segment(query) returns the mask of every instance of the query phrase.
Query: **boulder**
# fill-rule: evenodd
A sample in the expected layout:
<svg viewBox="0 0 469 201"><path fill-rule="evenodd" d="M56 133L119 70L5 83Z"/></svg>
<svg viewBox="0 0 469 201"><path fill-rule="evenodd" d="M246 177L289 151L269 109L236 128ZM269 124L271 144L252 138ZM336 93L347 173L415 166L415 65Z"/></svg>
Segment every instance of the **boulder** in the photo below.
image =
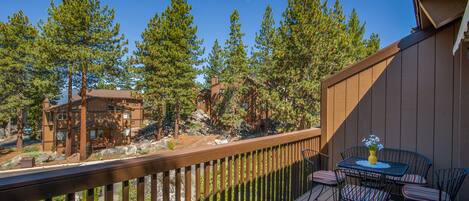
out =
<svg viewBox="0 0 469 201"><path fill-rule="evenodd" d="M125 155L135 155L137 153L138 149L136 145L129 145L128 147L127 145L127 150L125 151Z"/></svg>
<svg viewBox="0 0 469 201"><path fill-rule="evenodd" d="M216 145L222 144L226 144L230 142L229 141L228 139L220 139L222 140L217 139L214 141Z"/></svg>
<svg viewBox="0 0 469 201"><path fill-rule="evenodd" d="M3 169L8 169L16 166L19 165L19 164L23 157L22 155L18 155L14 157L8 161L2 164L1 167Z"/></svg>

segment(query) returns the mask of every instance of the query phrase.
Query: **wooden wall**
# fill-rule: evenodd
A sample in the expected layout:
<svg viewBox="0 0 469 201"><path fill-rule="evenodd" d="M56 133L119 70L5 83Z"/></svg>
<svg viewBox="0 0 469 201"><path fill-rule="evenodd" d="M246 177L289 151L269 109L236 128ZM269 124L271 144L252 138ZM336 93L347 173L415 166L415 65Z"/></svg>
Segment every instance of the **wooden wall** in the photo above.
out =
<svg viewBox="0 0 469 201"><path fill-rule="evenodd" d="M469 68L460 64L461 54L452 55L452 48L459 26L458 21L437 30L426 30L411 35L357 64L331 77L323 82L322 101L323 110L322 117L323 147L331 157L329 167L334 167L337 162L341 160L340 152L348 147L360 145L363 138L371 134L375 134L383 140L385 147L397 148L415 151L422 153L431 159L434 164L431 173L436 169L462 166L461 162L465 160L461 155L460 141L469 137L467 131L461 135L460 129L461 101L461 86L468 88L468 85L460 85L463 80L468 84L469 75L461 75L461 68ZM466 107L464 111L469 112Z"/></svg>

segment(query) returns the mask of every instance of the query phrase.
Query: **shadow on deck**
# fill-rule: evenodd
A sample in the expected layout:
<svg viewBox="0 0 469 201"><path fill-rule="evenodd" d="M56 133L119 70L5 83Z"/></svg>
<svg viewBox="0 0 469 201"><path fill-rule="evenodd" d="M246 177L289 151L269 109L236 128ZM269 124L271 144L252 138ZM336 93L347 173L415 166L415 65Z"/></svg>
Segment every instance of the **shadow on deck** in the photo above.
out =
<svg viewBox="0 0 469 201"><path fill-rule="evenodd" d="M318 201L334 201L333 196L333 192L332 188L328 187L324 187L324 189L319 198L318 197ZM309 201L313 201L320 192L322 187L321 185L318 185L313 188L313 192ZM308 201L309 192L306 193L294 201Z"/></svg>

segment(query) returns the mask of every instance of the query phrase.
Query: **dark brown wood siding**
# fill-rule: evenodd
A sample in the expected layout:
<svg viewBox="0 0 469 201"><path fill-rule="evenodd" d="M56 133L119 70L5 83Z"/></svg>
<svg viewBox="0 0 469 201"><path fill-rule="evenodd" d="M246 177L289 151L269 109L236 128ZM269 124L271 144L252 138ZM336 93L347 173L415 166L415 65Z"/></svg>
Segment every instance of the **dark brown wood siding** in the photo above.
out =
<svg viewBox="0 0 469 201"><path fill-rule="evenodd" d="M397 148L416 151L425 155L433 161L434 165L430 172L430 176L435 169L460 167L467 163L462 155L461 139L465 139L469 137L461 128L461 114L468 112L467 108L461 108L464 104L461 99L468 87L461 83L468 83L469 76L461 73L465 67L460 52L452 56L452 48L459 26L459 22L454 22L437 30L427 30L415 33L351 67L323 81L323 96L322 129L324 141L323 145L331 156L332 160L329 164L333 168L340 159L340 152L348 147L360 145L363 138L371 134L379 135L386 147ZM464 198L469 195L463 189ZM469 189L466 184L465 189Z"/></svg>

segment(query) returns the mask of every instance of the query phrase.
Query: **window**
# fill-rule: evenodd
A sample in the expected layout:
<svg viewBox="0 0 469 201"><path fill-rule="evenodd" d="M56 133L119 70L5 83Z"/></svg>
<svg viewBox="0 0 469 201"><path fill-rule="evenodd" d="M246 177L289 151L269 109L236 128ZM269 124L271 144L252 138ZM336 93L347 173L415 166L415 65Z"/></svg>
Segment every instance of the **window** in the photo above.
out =
<svg viewBox="0 0 469 201"><path fill-rule="evenodd" d="M130 119L130 113L128 112L124 112L123 115L123 119Z"/></svg>
<svg viewBox="0 0 469 201"><path fill-rule="evenodd" d="M66 120L67 118L67 117L66 113L60 112L62 113L58 113L57 116L57 120Z"/></svg>
<svg viewBox="0 0 469 201"><path fill-rule="evenodd" d="M63 130L59 130L58 132L57 130L56 137L57 141L64 141L66 137L67 132Z"/></svg>
<svg viewBox="0 0 469 201"><path fill-rule="evenodd" d="M103 137L103 135L104 131L100 129L96 129L92 130L89 130L89 136L90 140L94 140L94 139Z"/></svg>
<svg viewBox="0 0 469 201"><path fill-rule="evenodd" d="M96 130L90 130L89 133L89 139L92 140L96 139Z"/></svg>
<svg viewBox="0 0 469 201"><path fill-rule="evenodd" d="M100 129L98 129L97 132L97 137L98 137L102 138L104 133L104 131Z"/></svg>

